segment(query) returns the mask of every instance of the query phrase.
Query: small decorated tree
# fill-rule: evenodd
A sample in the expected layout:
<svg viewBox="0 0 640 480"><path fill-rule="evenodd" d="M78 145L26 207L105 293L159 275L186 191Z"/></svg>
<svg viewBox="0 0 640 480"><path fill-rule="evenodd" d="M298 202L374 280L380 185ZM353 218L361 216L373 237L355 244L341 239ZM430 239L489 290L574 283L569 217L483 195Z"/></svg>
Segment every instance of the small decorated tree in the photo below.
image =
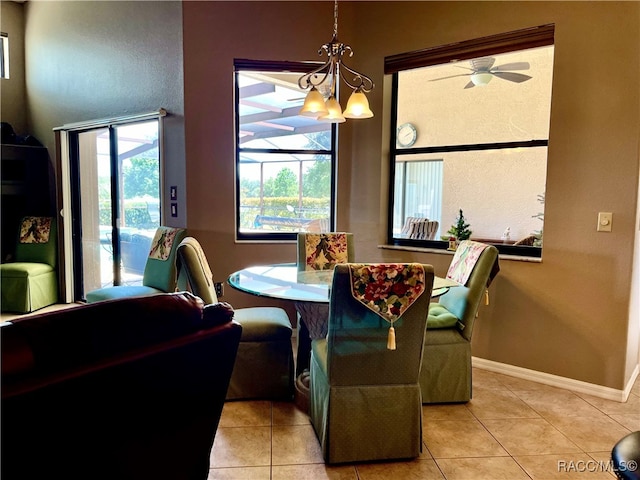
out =
<svg viewBox="0 0 640 480"><path fill-rule="evenodd" d="M458 241L467 240L471 237L472 232L469 228L470 224L466 222L463 213L462 209L459 210L459 215L456 220L456 223L446 232L455 237Z"/></svg>

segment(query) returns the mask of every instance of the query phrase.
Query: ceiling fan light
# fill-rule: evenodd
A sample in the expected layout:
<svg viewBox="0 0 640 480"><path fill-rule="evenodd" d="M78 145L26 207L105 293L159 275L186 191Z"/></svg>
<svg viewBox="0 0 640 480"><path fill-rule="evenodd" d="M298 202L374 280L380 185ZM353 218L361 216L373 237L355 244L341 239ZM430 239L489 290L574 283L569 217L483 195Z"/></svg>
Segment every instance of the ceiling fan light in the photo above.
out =
<svg viewBox="0 0 640 480"><path fill-rule="evenodd" d="M493 77L492 73L486 72L476 72L471 75L471 80L474 85L478 86L482 86L486 85L490 82Z"/></svg>
<svg viewBox="0 0 640 480"><path fill-rule="evenodd" d="M331 95L326 102L326 108L329 112L325 115L319 115L318 120L331 123L342 123L346 121L345 117L343 115L341 107L335 96Z"/></svg>
<svg viewBox="0 0 640 480"><path fill-rule="evenodd" d="M313 86L306 96L303 106L298 114L305 116L309 116L316 117L322 115L326 115L329 113L326 107L324 99L321 93Z"/></svg>
<svg viewBox="0 0 640 480"><path fill-rule="evenodd" d="M351 95L348 101L347 106L343 114L344 118L351 118L355 119L364 118L370 118L374 116L373 112L370 109L368 100L365 95L360 89L356 89Z"/></svg>

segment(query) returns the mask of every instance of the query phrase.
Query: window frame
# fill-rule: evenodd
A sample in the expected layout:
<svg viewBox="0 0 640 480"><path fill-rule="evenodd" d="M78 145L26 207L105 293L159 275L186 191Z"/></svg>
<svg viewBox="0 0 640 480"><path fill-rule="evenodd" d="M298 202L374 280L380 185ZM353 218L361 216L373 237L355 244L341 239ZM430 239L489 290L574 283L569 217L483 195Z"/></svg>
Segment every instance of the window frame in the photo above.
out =
<svg viewBox="0 0 640 480"><path fill-rule="evenodd" d="M234 59L234 149L235 161L234 165L235 185L234 197L235 215L235 242L243 242L252 243L259 242L272 243L296 241L298 231L267 231L245 232L240 231L241 214L240 195L240 177L239 173L240 157L243 152L259 153L263 154L280 153L296 155L326 155L330 157L331 165L330 208L329 230L334 231L336 222L336 187L338 136L338 129L335 123L330 124L331 138L330 142L331 146L330 150L249 148L241 146L239 137L240 125L240 118L238 106L238 99L240 98L239 85L235 78L240 71L281 72L298 72L302 74L312 71L322 63L314 62L275 61L241 59Z"/></svg>
<svg viewBox="0 0 640 480"><path fill-rule="evenodd" d="M539 26L415 51L385 57L384 66L384 74L391 77L391 110L389 156L390 160L389 181L389 192L387 212L387 243L394 246L415 247L445 250L449 247L448 242L439 240L420 240L393 237L395 187L395 179L396 157L406 155L487 150L527 147L548 147L548 139L540 139L525 141L504 142L426 147L399 147L396 143L396 133L398 125L398 93L399 73L404 71L482 57L546 46L554 45L554 23ZM521 246L494 243L500 254L515 256L541 258L543 247Z"/></svg>
<svg viewBox="0 0 640 480"><path fill-rule="evenodd" d="M10 79L9 56L9 38L8 34L4 32L0 32L0 78L5 79Z"/></svg>

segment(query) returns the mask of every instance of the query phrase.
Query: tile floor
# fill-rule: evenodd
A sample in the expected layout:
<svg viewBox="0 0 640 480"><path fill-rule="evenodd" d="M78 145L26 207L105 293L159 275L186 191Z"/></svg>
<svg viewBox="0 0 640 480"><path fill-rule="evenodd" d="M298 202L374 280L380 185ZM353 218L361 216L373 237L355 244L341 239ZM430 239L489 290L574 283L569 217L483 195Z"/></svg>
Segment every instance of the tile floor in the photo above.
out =
<svg viewBox="0 0 640 480"><path fill-rule="evenodd" d="M609 464L610 452L616 441L631 431L640 430L640 380L636 381L627 403L606 400L474 368L473 377L473 399L467 404L423 405L423 453L417 460L332 466L324 465L317 439L307 416L292 403L263 401L226 402L211 454L210 480L281 480L314 480L318 479L347 480L445 479L450 480L603 479L615 479Z"/></svg>

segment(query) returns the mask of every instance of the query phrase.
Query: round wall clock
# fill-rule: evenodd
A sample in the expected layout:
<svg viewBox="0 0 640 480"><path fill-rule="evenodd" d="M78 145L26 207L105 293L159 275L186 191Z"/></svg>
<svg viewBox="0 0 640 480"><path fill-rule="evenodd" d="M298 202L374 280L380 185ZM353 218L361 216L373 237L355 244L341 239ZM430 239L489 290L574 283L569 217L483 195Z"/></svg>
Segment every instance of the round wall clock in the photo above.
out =
<svg viewBox="0 0 640 480"><path fill-rule="evenodd" d="M401 147L409 147L413 145L416 141L417 137L417 131L414 125L410 123L404 123L397 128L397 144Z"/></svg>

